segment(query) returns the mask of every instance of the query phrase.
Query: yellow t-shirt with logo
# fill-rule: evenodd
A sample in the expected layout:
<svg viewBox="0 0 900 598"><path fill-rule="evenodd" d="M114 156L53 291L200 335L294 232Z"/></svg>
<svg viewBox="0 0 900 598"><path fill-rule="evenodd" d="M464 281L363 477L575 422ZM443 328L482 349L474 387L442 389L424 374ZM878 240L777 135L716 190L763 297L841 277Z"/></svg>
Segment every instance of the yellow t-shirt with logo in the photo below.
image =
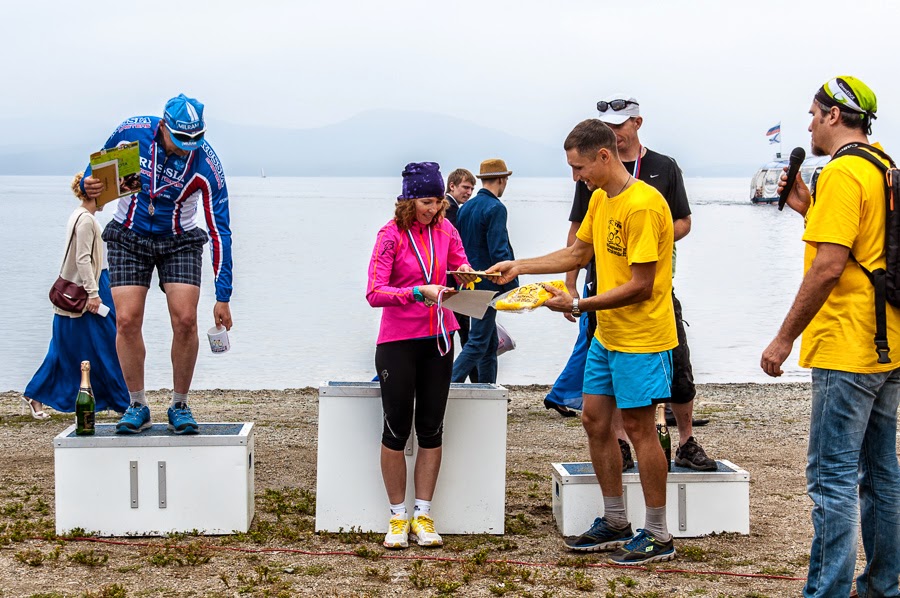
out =
<svg viewBox="0 0 900 598"><path fill-rule="evenodd" d="M629 188L612 199L600 188L592 195L587 213L577 233L577 237L584 242L593 244L597 271L597 295L627 283L632 277L630 264L656 262L656 269L651 299L624 307L598 311L595 336L606 349L629 353L651 353L669 350L678 345L672 300L673 228L671 212L665 200L657 190L639 179Z"/></svg>
<svg viewBox="0 0 900 598"><path fill-rule="evenodd" d="M846 155L827 163L818 178L816 197L806 214L804 272L808 271L816 255L818 242L826 242L849 247L853 256L870 271L885 267L884 243L885 231L885 211L884 182L882 172L864 158ZM878 365L873 339L875 334L874 287L859 265L849 257L841 277L824 304L802 334L800 360L801 366L861 373L873 373L893 370L900 365L900 310L888 304L886 310L891 363Z"/></svg>

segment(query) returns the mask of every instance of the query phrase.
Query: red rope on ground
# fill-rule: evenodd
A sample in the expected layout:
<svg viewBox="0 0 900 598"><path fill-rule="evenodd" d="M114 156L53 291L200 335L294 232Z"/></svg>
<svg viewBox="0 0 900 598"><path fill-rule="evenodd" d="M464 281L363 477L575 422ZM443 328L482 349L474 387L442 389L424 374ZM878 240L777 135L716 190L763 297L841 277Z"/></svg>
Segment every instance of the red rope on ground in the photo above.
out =
<svg viewBox="0 0 900 598"><path fill-rule="evenodd" d="M626 569L668 574L681 573L685 574L722 576L789 581L805 581L806 578L767 574L740 573L727 571L680 569L625 565L617 565L609 563L585 563L584 567L597 568ZM368 558L353 551L310 551L288 548L248 548L223 546L201 543L201 547L209 550L245 553L288 553L312 556L348 556ZM69 542L85 542L134 547L161 548L185 548L184 546L158 543L115 540L91 537L57 538ZM465 558L418 555L382 554L379 558L392 560L450 562L464 563L470 560ZM563 567L557 563L550 563L496 559L486 559L484 563L517 565L535 567ZM36 540L46 540L46 538L32 538Z"/></svg>

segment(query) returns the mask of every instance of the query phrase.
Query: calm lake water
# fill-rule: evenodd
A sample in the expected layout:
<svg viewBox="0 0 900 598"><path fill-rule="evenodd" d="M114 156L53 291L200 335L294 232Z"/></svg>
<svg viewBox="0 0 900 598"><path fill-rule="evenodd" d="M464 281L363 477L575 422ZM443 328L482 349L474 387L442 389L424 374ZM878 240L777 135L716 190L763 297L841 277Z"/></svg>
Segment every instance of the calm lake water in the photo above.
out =
<svg viewBox="0 0 900 598"><path fill-rule="evenodd" d="M231 352L213 356L203 335L193 388L275 389L314 386L325 380L370 380L374 373L374 344L381 312L365 302L366 268L377 230L391 218L400 178L229 178L235 258ZM759 356L778 329L802 277L802 220L796 213L749 204L749 178L688 178L686 182L693 211L693 230L679 245L675 289L683 305L697 382L772 382L759 368ZM52 318L47 292L57 275L65 244L65 222L77 203L68 190L69 177L0 177L0 202L5 220L0 238L0 279L4 288L0 300L0 390L22 390L42 360L48 344ZM507 192L510 236L517 256L532 257L564 246L573 187L571 180L512 177ZM517 341L517 350L501 356L498 381L507 384L551 384L569 357L577 326L544 309L524 314L501 314L499 319ZM148 299L144 330L147 347L147 389L171 388L170 331L164 296L154 284ZM200 331L211 327L214 297L207 251L200 305ZM798 342L781 381L808 380L808 373L796 366ZM104 226L114 210L97 213ZM524 277L523 284L552 277Z"/></svg>

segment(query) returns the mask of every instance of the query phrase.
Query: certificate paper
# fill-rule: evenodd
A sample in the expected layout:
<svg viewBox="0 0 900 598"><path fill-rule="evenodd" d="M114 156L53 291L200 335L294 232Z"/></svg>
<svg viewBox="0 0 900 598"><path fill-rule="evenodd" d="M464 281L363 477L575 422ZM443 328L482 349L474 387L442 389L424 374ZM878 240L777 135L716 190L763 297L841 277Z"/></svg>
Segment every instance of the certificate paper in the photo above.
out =
<svg viewBox="0 0 900 598"><path fill-rule="evenodd" d="M482 319L491 301L498 292L487 290L462 290L457 293L443 300L442 305L447 308L457 313L480 319Z"/></svg>

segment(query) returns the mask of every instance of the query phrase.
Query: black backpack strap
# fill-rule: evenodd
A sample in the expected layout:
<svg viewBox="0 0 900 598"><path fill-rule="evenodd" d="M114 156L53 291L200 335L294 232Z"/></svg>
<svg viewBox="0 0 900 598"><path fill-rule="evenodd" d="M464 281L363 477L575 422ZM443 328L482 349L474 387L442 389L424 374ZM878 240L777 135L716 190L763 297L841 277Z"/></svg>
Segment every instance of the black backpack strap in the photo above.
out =
<svg viewBox="0 0 900 598"><path fill-rule="evenodd" d="M875 307L876 329L874 340L878 357L878 363L892 363L889 356L890 350L887 337L886 310L886 271L880 268L871 273L875 292Z"/></svg>
<svg viewBox="0 0 900 598"><path fill-rule="evenodd" d="M872 272L866 269L850 252L850 256L860 267L872 283L874 287L874 306L876 325L876 330L874 340L878 357L878 363L892 363L889 357L890 349L887 337L886 310L886 270L879 268ZM872 152L889 161L892 167L895 167L893 160L884 152L872 146L859 144L862 146L845 147L838 151L836 155L850 155L866 159L881 170L885 189L886 221L889 217L891 191L886 175L888 168ZM885 249L887 246L888 236L886 224L885 229ZM865 150L860 148L865 146Z"/></svg>

